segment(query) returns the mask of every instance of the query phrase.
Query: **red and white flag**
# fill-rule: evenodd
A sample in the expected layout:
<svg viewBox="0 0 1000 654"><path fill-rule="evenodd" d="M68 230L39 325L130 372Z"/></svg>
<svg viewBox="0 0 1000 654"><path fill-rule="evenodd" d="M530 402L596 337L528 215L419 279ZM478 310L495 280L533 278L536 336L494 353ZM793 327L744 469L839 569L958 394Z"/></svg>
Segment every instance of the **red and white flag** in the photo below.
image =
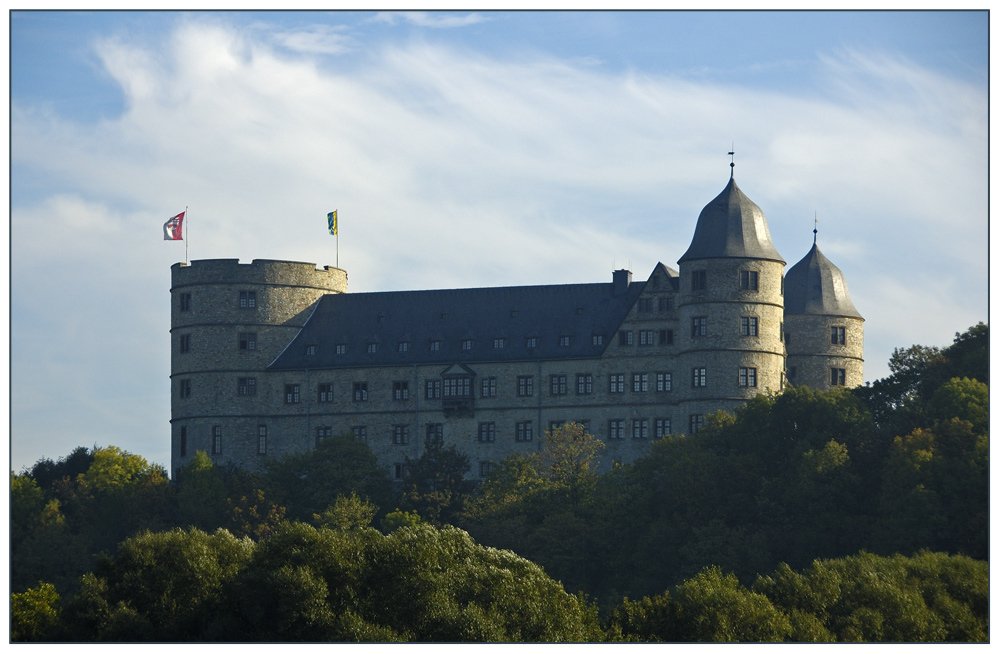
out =
<svg viewBox="0 0 1000 654"><path fill-rule="evenodd" d="M182 227L186 211L181 213L169 219L163 226L164 234L164 240L183 240Z"/></svg>

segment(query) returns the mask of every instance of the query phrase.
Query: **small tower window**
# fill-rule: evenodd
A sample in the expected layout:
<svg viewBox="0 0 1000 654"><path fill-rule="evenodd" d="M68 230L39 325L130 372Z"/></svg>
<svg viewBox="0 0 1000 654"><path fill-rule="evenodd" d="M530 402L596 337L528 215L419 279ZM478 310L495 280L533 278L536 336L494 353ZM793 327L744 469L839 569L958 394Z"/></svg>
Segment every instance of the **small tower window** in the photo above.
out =
<svg viewBox="0 0 1000 654"><path fill-rule="evenodd" d="M840 345L844 345L846 341L846 331L845 327L841 326L831 326L831 344Z"/></svg>
<svg viewBox="0 0 1000 654"><path fill-rule="evenodd" d="M253 309L257 307L256 295L256 291L241 291L239 294L239 308L244 309Z"/></svg>
<svg viewBox="0 0 1000 654"><path fill-rule="evenodd" d="M707 271L703 270L692 271L692 283L691 287L692 291L699 291L707 289Z"/></svg>
<svg viewBox="0 0 1000 654"><path fill-rule="evenodd" d="M758 271L740 271L740 286L741 290L750 290L754 291L758 290Z"/></svg>

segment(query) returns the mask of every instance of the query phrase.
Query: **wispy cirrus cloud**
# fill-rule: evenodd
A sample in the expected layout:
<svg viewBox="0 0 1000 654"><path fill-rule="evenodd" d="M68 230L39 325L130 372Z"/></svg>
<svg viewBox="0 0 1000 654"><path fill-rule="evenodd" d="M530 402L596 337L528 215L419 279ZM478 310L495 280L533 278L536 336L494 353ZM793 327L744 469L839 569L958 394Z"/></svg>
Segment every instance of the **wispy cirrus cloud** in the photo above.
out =
<svg viewBox="0 0 1000 654"><path fill-rule="evenodd" d="M409 11L407 12L380 12L371 20L395 25L396 21L403 21L417 26L440 29L457 28L492 20L488 17L476 12L461 15L445 14L438 12Z"/></svg>

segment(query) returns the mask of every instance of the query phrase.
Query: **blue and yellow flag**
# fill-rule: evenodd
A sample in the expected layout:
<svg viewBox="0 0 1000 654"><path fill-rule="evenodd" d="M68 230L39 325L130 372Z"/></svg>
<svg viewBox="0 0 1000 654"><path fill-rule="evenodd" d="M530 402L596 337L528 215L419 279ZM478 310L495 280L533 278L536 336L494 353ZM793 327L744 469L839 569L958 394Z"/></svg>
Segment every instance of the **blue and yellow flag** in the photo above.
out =
<svg viewBox="0 0 1000 654"><path fill-rule="evenodd" d="M329 231L331 235L337 235L337 210L332 212L328 213L328 223Z"/></svg>

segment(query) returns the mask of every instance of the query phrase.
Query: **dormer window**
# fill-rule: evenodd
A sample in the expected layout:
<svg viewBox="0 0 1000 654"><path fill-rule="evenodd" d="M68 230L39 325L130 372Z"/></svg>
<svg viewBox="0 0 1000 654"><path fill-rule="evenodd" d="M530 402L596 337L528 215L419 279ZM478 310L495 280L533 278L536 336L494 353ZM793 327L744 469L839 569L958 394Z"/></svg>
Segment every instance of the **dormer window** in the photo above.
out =
<svg viewBox="0 0 1000 654"><path fill-rule="evenodd" d="M410 343L406 341L402 341L398 343L398 352L407 352L409 348Z"/></svg>
<svg viewBox="0 0 1000 654"><path fill-rule="evenodd" d="M314 345L307 345L305 349L305 355L308 356L312 356L316 354L316 346Z"/></svg>
<svg viewBox="0 0 1000 654"><path fill-rule="evenodd" d="M505 349L507 339L505 338L495 338L493 341L493 349Z"/></svg>
<svg viewBox="0 0 1000 654"><path fill-rule="evenodd" d="M526 347L530 349L535 348L537 345L537 338L535 337L528 337L526 340Z"/></svg>
<svg viewBox="0 0 1000 654"><path fill-rule="evenodd" d="M346 352L346 344L337 344L336 346L335 353L338 355L344 355Z"/></svg>
<svg viewBox="0 0 1000 654"><path fill-rule="evenodd" d="M429 344L429 351L439 351L441 347L441 340L432 340Z"/></svg>
<svg viewBox="0 0 1000 654"><path fill-rule="evenodd" d="M468 351L472 350L474 342L472 339L463 339L461 346L462 351Z"/></svg>
<svg viewBox="0 0 1000 654"><path fill-rule="evenodd" d="M369 354L373 354L377 352L378 350L378 343L369 343L367 346L367 351Z"/></svg>
<svg viewBox="0 0 1000 654"><path fill-rule="evenodd" d="M564 335L559 337L559 347L568 347L571 343L571 336L567 335Z"/></svg>

